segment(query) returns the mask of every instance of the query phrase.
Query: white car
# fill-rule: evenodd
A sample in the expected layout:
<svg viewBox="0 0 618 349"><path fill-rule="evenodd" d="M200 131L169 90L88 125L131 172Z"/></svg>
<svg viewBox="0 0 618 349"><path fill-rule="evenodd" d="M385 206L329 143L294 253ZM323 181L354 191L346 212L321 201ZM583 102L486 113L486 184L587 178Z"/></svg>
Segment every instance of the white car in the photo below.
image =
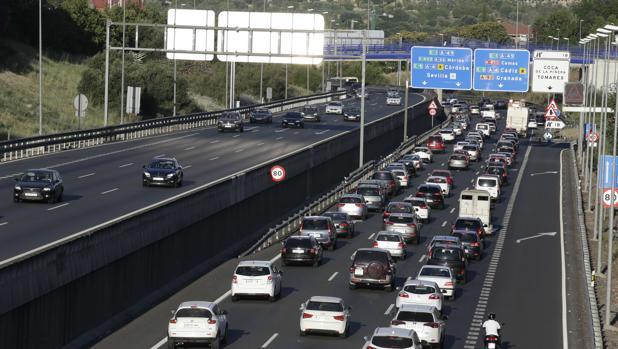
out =
<svg viewBox="0 0 618 349"><path fill-rule="evenodd" d="M475 190L484 190L488 192L492 200L498 200L500 195L500 184L498 177L493 175L485 175L477 177L475 184Z"/></svg>
<svg viewBox="0 0 618 349"><path fill-rule="evenodd" d="M444 142L450 142L454 141L456 136L454 131L451 129L444 129L439 131L439 134L442 138Z"/></svg>
<svg viewBox="0 0 618 349"><path fill-rule="evenodd" d="M455 290L456 280L452 272L451 268L446 266L430 265L423 265L416 278L417 280L421 280L432 281L436 282L440 288L443 294L451 300L455 298Z"/></svg>
<svg viewBox="0 0 618 349"><path fill-rule="evenodd" d="M386 98L386 104L389 105L394 105L398 106L401 105L401 97L399 96L390 96Z"/></svg>
<svg viewBox="0 0 618 349"><path fill-rule="evenodd" d="M479 160L480 152L479 147L476 145L468 144L470 145L465 145L462 150L468 152L469 156L471 161L477 161Z"/></svg>
<svg viewBox="0 0 618 349"><path fill-rule="evenodd" d="M461 104L455 103L453 104L452 105L451 112L454 113L456 113L460 111L462 107Z"/></svg>
<svg viewBox="0 0 618 349"><path fill-rule="evenodd" d="M480 115L480 108L477 106L471 106L470 109L470 114L473 115Z"/></svg>
<svg viewBox="0 0 618 349"><path fill-rule="evenodd" d="M268 261L241 261L236 268L232 278L231 289L231 295L232 301L237 301L240 296L267 296L270 301L274 301L281 295L281 284L282 274L272 262Z"/></svg>
<svg viewBox="0 0 618 349"><path fill-rule="evenodd" d="M458 141L454 146L454 151L461 150L462 150L464 146L469 144L468 142L464 141Z"/></svg>
<svg viewBox="0 0 618 349"><path fill-rule="evenodd" d="M532 129L536 129L537 127L537 123L535 119L530 119L528 122L528 128Z"/></svg>
<svg viewBox="0 0 618 349"><path fill-rule="evenodd" d="M413 196L415 195L411 195L404 199L404 202L408 202L411 203L417 217L421 222L425 223L429 223L431 213L431 209L427 203L426 198L419 197Z"/></svg>
<svg viewBox="0 0 618 349"><path fill-rule="evenodd" d="M400 233L391 231L379 231L375 236L373 243L373 247L382 249L386 250L390 252L391 256L404 260L406 257L407 251L406 253L405 243Z"/></svg>
<svg viewBox="0 0 618 349"><path fill-rule="evenodd" d="M227 312L219 309L217 303L202 301L190 301L181 303L177 309L172 311L172 317L169 321L168 328L168 348L174 348L178 345L191 344L209 344L211 348L219 348L220 344L224 344L227 340L228 332Z"/></svg>
<svg viewBox="0 0 618 349"><path fill-rule="evenodd" d="M344 194L339 200L337 204L337 211L343 213L347 213L350 217L358 219L366 219L368 215L368 210L365 198L359 194Z"/></svg>
<svg viewBox="0 0 618 349"><path fill-rule="evenodd" d="M364 337L365 343L362 349L422 349L423 347L422 343L417 334L414 330L390 327L377 327L375 330L371 338Z"/></svg>
<svg viewBox="0 0 618 349"><path fill-rule="evenodd" d="M475 127L475 131L476 130L483 133L486 137L489 137L491 134L491 130L489 125L485 123L477 123Z"/></svg>
<svg viewBox="0 0 618 349"><path fill-rule="evenodd" d="M423 162L427 162L429 163L433 162L433 152L428 148L423 146L421 147L415 147L413 151L414 152L413 154L419 156Z"/></svg>
<svg viewBox="0 0 618 349"><path fill-rule="evenodd" d="M419 155L413 154L408 154L403 156L403 158L399 161L406 163L411 162L414 167L416 170L420 170L423 168L423 164L422 160Z"/></svg>
<svg viewBox="0 0 618 349"><path fill-rule="evenodd" d="M403 304L416 304L436 307L440 313L442 312L443 298L442 292L438 284L433 281L412 279L405 282L401 290L397 296L395 306L400 309Z"/></svg>
<svg viewBox="0 0 618 349"><path fill-rule="evenodd" d="M333 333L345 338L349 328L351 307L345 305L344 301L340 298L334 297L314 296L300 306L301 313L300 318L300 335L303 336L310 332L315 333Z"/></svg>
<svg viewBox="0 0 618 349"><path fill-rule="evenodd" d="M448 179L446 177L438 176L430 176L426 179L425 183L428 184L434 184L439 186L441 190L443 195L446 197L450 196L450 188L448 183Z"/></svg>
<svg viewBox="0 0 618 349"><path fill-rule="evenodd" d="M327 104L325 111L326 114L335 114L342 115L343 113L343 104L340 102L331 102Z"/></svg>
<svg viewBox="0 0 618 349"><path fill-rule="evenodd" d="M391 169L390 171L394 174L397 179L399 183L400 187L408 187L409 181L409 177L406 171L402 169Z"/></svg>
<svg viewBox="0 0 618 349"><path fill-rule="evenodd" d="M457 122L456 122L451 125L452 129L456 136L459 136L463 134L463 128L461 124Z"/></svg>
<svg viewBox="0 0 618 349"><path fill-rule="evenodd" d="M424 305L406 304L402 304L397 313L391 322L391 327L410 329L414 330L417 334L420 340L433 347L440 347L444 341L446 332L446 325L445 321L447 317L441 314L436 307Z"/></svg>

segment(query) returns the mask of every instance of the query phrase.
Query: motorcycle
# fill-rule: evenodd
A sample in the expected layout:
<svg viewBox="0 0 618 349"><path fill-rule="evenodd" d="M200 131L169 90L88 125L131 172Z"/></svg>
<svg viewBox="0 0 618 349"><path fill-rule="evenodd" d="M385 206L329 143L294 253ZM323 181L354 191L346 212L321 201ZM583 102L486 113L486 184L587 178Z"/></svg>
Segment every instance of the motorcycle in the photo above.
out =
<svg viewBox="0 0 618 349"><path fill-rule="evenodd" d="M486 336L485 337L485 348L488 349L498 349L500 348L499 343L499 337L494 335L488 335Z"/></svg>

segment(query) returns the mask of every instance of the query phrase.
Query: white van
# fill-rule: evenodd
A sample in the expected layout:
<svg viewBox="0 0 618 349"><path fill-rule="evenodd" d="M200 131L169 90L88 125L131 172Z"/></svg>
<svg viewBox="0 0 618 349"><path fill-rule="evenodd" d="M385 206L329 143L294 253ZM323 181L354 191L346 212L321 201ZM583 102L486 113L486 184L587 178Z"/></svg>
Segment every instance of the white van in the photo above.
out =
<svg viewBox="0 0 618 349"><path fill-rule="evenodd" d="M487 234L492 235L493 233L493 228L491 222L491 200L489 193L484 190L464 190L460 193L459 204L459 217L476 217L480 218Z"/></svg>
<svg viewBox="0 0 618 349"><path fill-rule="evenodd" d="M484 190L489 193L492 200L498 200L500 195L500 187L499 180L497 176L489 175L478 176L475 182L475 189L480 190Z"/></svg>
<svg viewBox="0 0 618 349"><path fill-rule="evenodd" d="M477 131L482 132L485 137L489 137L491 133L491 129L489 124L485 123L477 123L475 129Z"/></svg>

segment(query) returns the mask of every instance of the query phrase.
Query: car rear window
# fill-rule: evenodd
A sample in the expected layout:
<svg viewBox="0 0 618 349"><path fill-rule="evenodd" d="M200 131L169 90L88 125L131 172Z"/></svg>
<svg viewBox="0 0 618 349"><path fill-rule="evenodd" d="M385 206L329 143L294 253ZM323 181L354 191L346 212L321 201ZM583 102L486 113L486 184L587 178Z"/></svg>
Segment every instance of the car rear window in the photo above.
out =
<svg viewBox="0 0 618 349"><path fill-rule="evenodd" d="M436 291L434 287L426 285L409 285L404 287L404 291L415 294L419 294L422 295L435 293Z"/></svg>
<svg viewBox="0 0 618 349"><path fill-rule="evenodd" d="M467 151L475 151L478 149L474 146L468 145L465 145L464 147L463 145L463 149Z"/></svg>
<svg viewBox="0 0 618 349"><path fill-rule="evenodd" d="M475 230L479 228L480 228L481 224L480 222L476 220L458 219L455 223L455 229L466 229Z"/></svg>
<svg viewBox="0 0 618 349"><path fill-rule="evenodd" d="M359 188L357 191L358 194L362 194L364 196L379 196L379 190L376 188Z"/></svg>
<svg viewBox="0 0 618 349"><path fill-rule="evenodd" d="M478 179L477 184L482 187L494 187L497 185L497 181L494 179Z"/></svg>
<svg viewBox="0 0 618 349"><path fill-rule="evenodd" d="M400 349L405 348L410 348L413 344L413 340L410 338L401 337L393 336L373 336L371 343L376 346L384 348Z"/></svg>
<svg viewBox="0 0 618 349"><path fill-rule="evenodd" d="M380 234L376 237L376 241L382 241L395 242L399 242L401 241L401 237L399 235L389 234Z"/></svg>
<svg viewBox="0 0 618 349"><path fill-rule="evenodd" d="M407 174L402 170L393 170L392 172L397 176L404 176Z"/></svg>
<svg viewBox="0 0 618 349"><path fill-rule="evenodd" d="M451 275L448 268L422 268L420 274L420 276L424 276L443 277L451 277Z"/></svg>
<svg viewBox="0 0 618 349"><path fill-rule="evenodd" d="M397 316L397 320L405 321L422 322L432 322L434 321L433 317L431 313L419 312L404 311L400 311Z"/></svg>
<svg viewBox="0 0 618 349"><path fill-rule="evenodd" d="M236 270L235 274L243 276L261 276L270 275L270 271L268 267L262 266L239 266Z"/></svg>
<svg viewBox="0 0 618 349"><path fill-rule="evenodd" d="M332 218L331 219L339 221L342 220L347 220L348 217L347 214L343 213L328 213L324 215Z"/></svg>
<svg viewBox="0 0 618 349"><path fill-rule="evenodd" d="M175 317L178 318L186 318L190 317L197 318L208 318L208 319L212 318L212 314L208 309L196 308L181 308L176 312Z"/></svg>
<svg viewBox="0 0 618 349"><path fill-rule="evenodd" d="M354 262L368 263L374 261L381 262L388 265L388 258L386 253L382 251L363 250L356 252Z"/></svg>
<svg viewBox="0 0 618 349"><path fill-rule="evenodd" d="M311 246L311 241L308 239L290 238L285 241L285 246L291 248L299 247L306 248L310 248Z"/></svg>
<svg viewBox="0 0 618 349"><path fill-rule="evenodd" d="M319 311L336 312L341 312L343 311L343 307L341 303L325 302L309 301L306 307L307 310Z"/></svg>
<svg viewBox="0 0 618 349"><path fill-rule="evenodd" d="M392 215L388 217L388 220L393 223L400 223L404 224L413 223L414 221L412 216L394 216Z"/></svg>
<svg viewBox="0 0 618 349"><path fill-rule="evenodd" d="M441 193L441 188L437 186L420 186L419 189L420 192L433 193Z"/></svg>
<svg viewBox="0 0 618 349"><path fill-rule="evenodd" d="M472 233L467 233L455 232L454 231L453 236L459 237L461 241L466 242L476 242L477 240L477 238L476 234Z"/></svg>
<svg viewBox="0 0 618 349"><path fill-rule="evenodd" d="M441 178L435 177L433 178L429 178L427 181L427 182L432 183L447 183L447 180L445 178Z"/></svg>
<svg viewBox="0 0 618 349"><path fill-rule="evenodd" d="M325 219L304 219L302 223L302 228L305 230L327 230L328 228L328 221Z"/></svg>
<svg viewBox="0 0 618 349"><path fill-rule="evenodd" d="M441 142L443 141L441 137L442 136L430 136L428 140L430 142Z"/></svg>
<svg viewBox="0 0 618 349"><path fill-rule="evenodd" d="M412 213L412 209L411 205L407 204L399 203L390 203L387 208L387 211L393 213Z"/></svg>
<svg viewBox="0 0 618 349"><path fill-rule="evenodd" d="M357 197L343 197L338 201L341 203L360 203L362 202L361 198Z"/></svg>
<svg viewBox="0 0 618 349"><path fill-rule="evenodd" d="M463 155L452 155L451 158L453 160L464 160L467 158Z"/></svg>
<svg viewBox="0 0 618 349"><path fill-rule="evenodd" d="M393 174L389 172L377 172L373 174L372 179L387 180L393 180Z"/></svg>
<svg viewBox="0 0 618 349"><path fill-rule="evenodd" d="M432 259L446 260L451 261L455 261L460 259L460 250L456 249L444 248L438 247L433 249L432 254Z"/></svg>

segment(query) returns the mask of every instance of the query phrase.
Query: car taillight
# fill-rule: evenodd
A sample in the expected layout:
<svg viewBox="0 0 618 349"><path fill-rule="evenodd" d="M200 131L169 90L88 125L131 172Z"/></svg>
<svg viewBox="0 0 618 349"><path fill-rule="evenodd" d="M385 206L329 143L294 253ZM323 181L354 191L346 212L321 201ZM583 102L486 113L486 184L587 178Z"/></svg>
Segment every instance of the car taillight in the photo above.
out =
<svg viewBox="0 0 618 349"><path fill-rule="evenodd" d="M390 216L390 212L385 211L383 214L383 218L386 218Z"/></svg>
<svg viewBox="0 0 618 349"><path fill-rule="evenodd" d="M217 321L213 319L209 319L211 320L208 320L208 324L212 325L217 323Z"/></svg>
<svg viewBox="0 0 618 349"><path fill-rule="evenodd" d="M405 246L403 242L399 242L398 247L400 248L404 248Z"/></svg>
<svg viewBox="0 0 618 349"><path fill-rule="evenodd" d="M237 282L237 277L235 274L232 279L232 283L236 284Z"/></svg>
<svg viewBox="0 0 618 349"><path fill-rule="evenodd" d="M175 319L170 319L169 322L171 324L176 324L177 322L177 320Z"/></svg>
<svg viewBox="0 0 618 349"><path fill-rule="evenodd" d="M337 207L338 205L338 207L342 207L346 205L343 203L338 203Z"/></svg>
<svg viewBox="0 0 618 349"><path fill-rule="evenodd" d="M281 253L284 254L288 251L287 250L285 247L281 249Z"/></svg>
<svg viewBox="0 0 618 349"><path fill-rule="evenodd" d="M364 205L359 203L358 203L354 204L357 206L355 207L361 207Z"/></svg>
<svg viewBox="0 0 618 349"><path fill-rule="evenodd" d="M367 349L377 349L375 347L371 346L367 346Z"/></svg>
<svg viewBox="0 0 618 349"><path fill-rule="evenodd" d="M378 247L378 242L376 241L374 241L372 245L374 247Z"/></svg>
<svg viewBox="0 0 618 349"><path fill-rule="evenodd" d="M462 267L462 269L460 269L459 274L462 275L466 272L465 271ZM462 262L464 260L462 257Z"/></svg>
<svg viewBox="0 0 618 349"><path fill-rule="evenodd" d="M404 321L398 320L392 320L391 323L391 325L404 325L405 323Z"/></svg>
<svg viewBox="0 0 618 349"><path fill-rule="evenodd" d="M475 247L479 247L480 246L479 242L473 242L472 241L471 246Z"/></svg>
<svg viewBox="0 0 618 349"><path fill-rule="evenodd" d="M409 227L411 227L416 228L416 224L414 223L410 223L406 225Z"/></svg>
<svg viewBox="0 0 618 349"><path fill-rule="evenodd" d="M306 319L306 318L310 318L314 316L313 315L308 313L303 313L302 317Z"/></svg>
<svg viewBox="0 0 618 349"><path fill-rule="evenodd" d="M439 328L440 325L437 323L434 322L430 323L425 323L424 326L427 326L433 328Z"/></svg>
<svg viewBox="0 0 618 349"><path fill-rule="evenodd" d="M446 281L445 286L452 286L455 284L451 281L447 282Z"/></svg>
<svg viewBox="0 0 618 349"><path fill-rule="evenodd" d="M440 298L441 297L437 294L431 294L429 297L430 300L435 300Z"/></svg>
<svg viewBox="0 0 618 349"><path fill-rule="evenodd" d="M350 268L349 266L349 272L352 273L355 271L355 267L351 266Z"/></svg>
<svg viewBox="0 0 618 349"><path fill-rule="evenodd" d="M405 292L400 292L398 295L398 297L403 298L409 298L409 295Z"/></svg>
<svg viewBox="0 0 618 349"><path fill-rule="evenodd" d="M343 315L336 315L338 316L333 316L334 319L339 321L343 321L345 320L345 316Z"/></svg>
<svg viewBox="0 0 618 349"><path fill-rule="evenodd" d="M272 282L272 277L270 274L267 278L267 283L271 284Z"/></svg>
<svg viewBox="0 0 618 349"><path fill-rule="evenodd" d="M340 223L340 227L347 227L350 225L347 223Z"/></svg>
<svg viewBox="0 0 618 349"><path fill-rule="evenodd" d="M310 254L315 254L316 253L316 249L315 248L311 248L309 251Z"/></svg>

